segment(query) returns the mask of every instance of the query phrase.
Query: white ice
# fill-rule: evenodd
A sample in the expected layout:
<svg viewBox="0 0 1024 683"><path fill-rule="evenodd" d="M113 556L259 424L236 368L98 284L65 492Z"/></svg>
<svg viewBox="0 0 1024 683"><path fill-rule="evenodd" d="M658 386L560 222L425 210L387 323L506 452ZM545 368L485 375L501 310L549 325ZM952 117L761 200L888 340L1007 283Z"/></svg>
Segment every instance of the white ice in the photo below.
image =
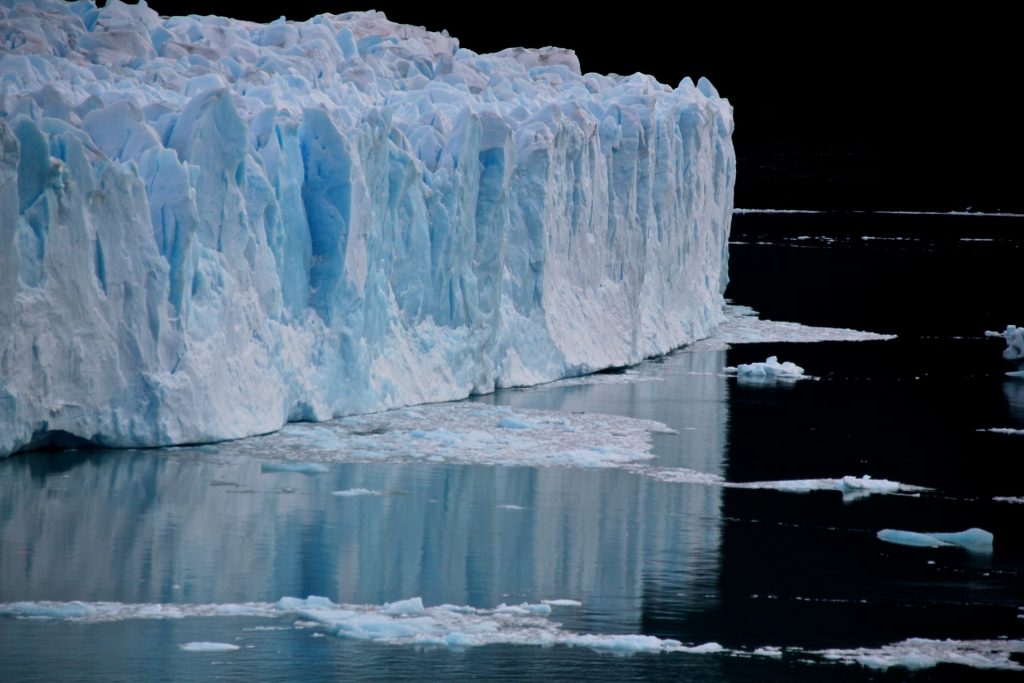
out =
<svg viewBox="0 0 1024 683"><path fill-rule="evenodd" d="M275 603L249 603L221 605L27 602L0 604L0 616L20 618L44 618L85 623L93 623L139 619L246 616L288 620L297 628L313 628L339 637L395 645L432 646L457 649L495 644L542 646L560 645L623 654L646 652L709 654L726 651L720 644L710 642L688 646L676 640L636 634L585 634L566 630L549 618L553 606L579 606L578 602L566 599L498 606L492 609L450 605L427 607L418 597L381 605L355 605L337 604L324 597L311 596L305 599L286 597ZM217 643L189 643L197 650L211 651Z"/></svg>
<svg viewBox="0 0 1024 683"><path fill-rule="evenodd" d="M942 664L954 664L979 669L997 669L1013 671L1024 671L1024 666L1017 660L1024 652L1024 640L999 639L985 640L937 640L921 638L911 638L900 642L876 648L830 649L815 653L829 660L847 663L856 663L872 669L886 669L897 667L916 670L929 668Z"/></svg>
<svg viewBox="0 0 1024 683"><path fill-rule="evenodd" d="M1024 435L1024 429L1008 428L989 428L985 429L981 429L975 430L981 432L987 432L1000 434L1007 435Z"/></svg>
<svg viewBox="0 0 1024 683"><path fill-rule="evenodd" d="M735 173L732 108L705 79L665 86L649 76L582 74L575 53L552 47L476 54L448 35L393 23L375 11L260 24L217 17L162 17L143 3L0 2L0 404L0 456L55 439L83 438L102 446L133 447L205 442L268 433L291 421L314 421L538 383L626 365L708 336L721 320Z"/></svg>
<svg viewBox="0 0 1024 683"><path fill-rule="evenodd" d="M817 327L795 323L760 319L757 312L750 307L730 304L724 307L725 319L709 340L696 343L697 348L702 349L713 341L726 346L735 344L758 343L809 343L839 341L846 342L869 341L882 341L894 339L896 335L874 333L844 328Z"/></svg>
<svg viewBox="0 0 1024 683"><path fill-rule="evenodd" d="M838 478L830 478L750 482L730 482L723 485L733 488L756 489L768 489L796 493L806 493L814 491L828 491L833 490L841 492L845 501L850 502L876 494L914 494L931 490L930 488L884 479L875 479L868 475L857 477L848 475Z"/></svg>
<svg viewBox="0 0 1024 683"><path fill-rule="evenodd" d="M994 537L992 533L979 528L972 528L959 532L931 532L925 533L891 529L884 529L876 533L880 540L895 544L916 547L958 547L972 552L986 554L992 552Z"/></svg>
<svg viewBox="0 0 1024 683"><path fill-rule="evenodd" d="M342 497L382 496L385 495L384 492L362 488L354 488L352 489L340 490L331 492L333 496Z"/></svg>
<svg viewBox="0 0 1024 683"><path fill-rule="evenodd" d="M998 337L1002 338L1006 341L1007 347L1003 352L1003 357L1008 360L1019 360L1024 359L1024 327L1019 327L1015 325L1008 325L1003 332L990 331L986 331L985 335L989 337ZM1015 373L1006 373L1009 374L1017 374Z"/></svg>
<svg viewBox="0 0 1024 683"><path fill-rule="evenodd" d="M804 374L804 369L791 362L779 362L777 356L770 356L766 361L746 364L740 364L734 367L726 367L724 371L736 374L738 382L752 384L769 384L777 382L792 382L803 379L810 379L810 377Z"/></svg>
<svg viewBox="0 0 1024 683"><path fill-rule="evenodd" d="M271 435L220 444L220 455L287 459L301 457L305 465L341 462L430 462L434 463L586 468L621 467L652 458L652 433L669 433L673 431L662 423L612 415L516 409L482 403L457 402L425 405L366 415L354 416L316 424L294 423Z"/></svg>
<svg viewBox="0 0 1024 683"><path fill-rule="evenodd" d="M193 652L223 652L239 650L240 646L227 643L199 641L185 643L178 646L183 650Z"/></svg>

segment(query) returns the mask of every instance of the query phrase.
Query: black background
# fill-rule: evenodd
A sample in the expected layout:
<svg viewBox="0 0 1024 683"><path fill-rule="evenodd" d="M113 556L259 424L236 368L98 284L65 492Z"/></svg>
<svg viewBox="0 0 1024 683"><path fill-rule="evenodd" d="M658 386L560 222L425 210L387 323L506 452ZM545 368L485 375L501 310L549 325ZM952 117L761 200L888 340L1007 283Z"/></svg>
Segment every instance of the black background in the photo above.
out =
<svg viewBox="0 0 1024 683"><path fill-rule="evenodd" d="M1008 14L977 9L948 11L926 8L919 12L878 8L746 9L722 2L707 8L680 4L657 10L652 4L624 5L617 14L584 12L555 3L480 3L470 8L379 2L374 5L394 21L447 30L468 48L483 53L508 47L556 45L576 50L584 71L624 73L647 72L674 86L684 75L706 75L735 107L738 164L737 207L776 208L1024 211L1019 161L1024 155L1024 108L1020 103L1020 48L1012 32L1017 24ZM260 21L273 20L282 13L297 21L319 13L365 9L357 3L293 1L271 8L223 3L153 0L149 5L163 14L214 13Z"/></svg>

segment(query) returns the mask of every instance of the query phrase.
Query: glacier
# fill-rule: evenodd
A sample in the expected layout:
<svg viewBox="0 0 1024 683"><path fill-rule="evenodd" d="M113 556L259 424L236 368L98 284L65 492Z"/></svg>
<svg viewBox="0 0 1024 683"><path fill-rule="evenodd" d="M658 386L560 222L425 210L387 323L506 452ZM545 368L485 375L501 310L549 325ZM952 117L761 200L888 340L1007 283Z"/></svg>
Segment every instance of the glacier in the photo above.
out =
<svg viewBox="0 0 1024 683"><path fill-rule="evenodd" d="M574 52L551 47L476 54L446 34L394 23L372 11L262 24L210 16L162 17L144 4L0 0L0 455L43 446L137 447L218 441L274 431L289 421L314 421L526 385L636 362L708 336L722 318L735 173L732 109L705 78L671 87L645 75L583 74Z"/></svg>

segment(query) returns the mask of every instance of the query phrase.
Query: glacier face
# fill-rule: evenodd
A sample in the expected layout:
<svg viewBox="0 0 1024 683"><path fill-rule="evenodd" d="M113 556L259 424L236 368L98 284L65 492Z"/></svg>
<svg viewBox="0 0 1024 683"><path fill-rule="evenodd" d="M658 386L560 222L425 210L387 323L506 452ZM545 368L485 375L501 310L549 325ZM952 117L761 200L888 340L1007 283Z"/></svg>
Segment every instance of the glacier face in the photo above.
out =
<svg viewBox="0 0 1024 683"><path fill-rule="evenodd" d="M535 383L630 363L709 335L721 318L735 167L731 108L704 79L670 88L647 76L582 75L574 53L554 48L476 55L448 36L390 22L380 12L355 13L264 25L215 17L161 17L143 4L0 0L0 453L80 439L107 446L153 446L234 438L275 430L288 420L315 420Z"/></svg>

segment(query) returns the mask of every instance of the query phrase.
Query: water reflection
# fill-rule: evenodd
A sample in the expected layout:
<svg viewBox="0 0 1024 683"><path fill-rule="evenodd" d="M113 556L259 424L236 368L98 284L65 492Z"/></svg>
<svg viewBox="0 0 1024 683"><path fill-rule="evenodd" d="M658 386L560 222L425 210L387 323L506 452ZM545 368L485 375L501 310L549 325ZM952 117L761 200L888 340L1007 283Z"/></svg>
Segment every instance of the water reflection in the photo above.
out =
<svg viewBox="0 0 1024 683"><path fill-rule="evenodd" d="M502 603L565 597L583 600L585 608L566 620L567 627L591 631L637 632L651 583L670 582L672 592L691 596L695 604L714 599L721 532L719 487L662 483L624 471L410 464L339 464L318 475L262 471L258 460L224 456L212 448L20 455L0 463L0 600L105 600L129 602L232 602L274 600L284 595L322 594L345 603L379 603L421 594L427 604L452 603L487 607ZM722 352L679 354L638 368L660 380L618 384L566 386L504 392L479 399L521 407L613 413L658 420L679 432L656 435L657 463L722 474L727 412ZM356 488L383 491L388 495L339 498L331 492Z"/></svg>

